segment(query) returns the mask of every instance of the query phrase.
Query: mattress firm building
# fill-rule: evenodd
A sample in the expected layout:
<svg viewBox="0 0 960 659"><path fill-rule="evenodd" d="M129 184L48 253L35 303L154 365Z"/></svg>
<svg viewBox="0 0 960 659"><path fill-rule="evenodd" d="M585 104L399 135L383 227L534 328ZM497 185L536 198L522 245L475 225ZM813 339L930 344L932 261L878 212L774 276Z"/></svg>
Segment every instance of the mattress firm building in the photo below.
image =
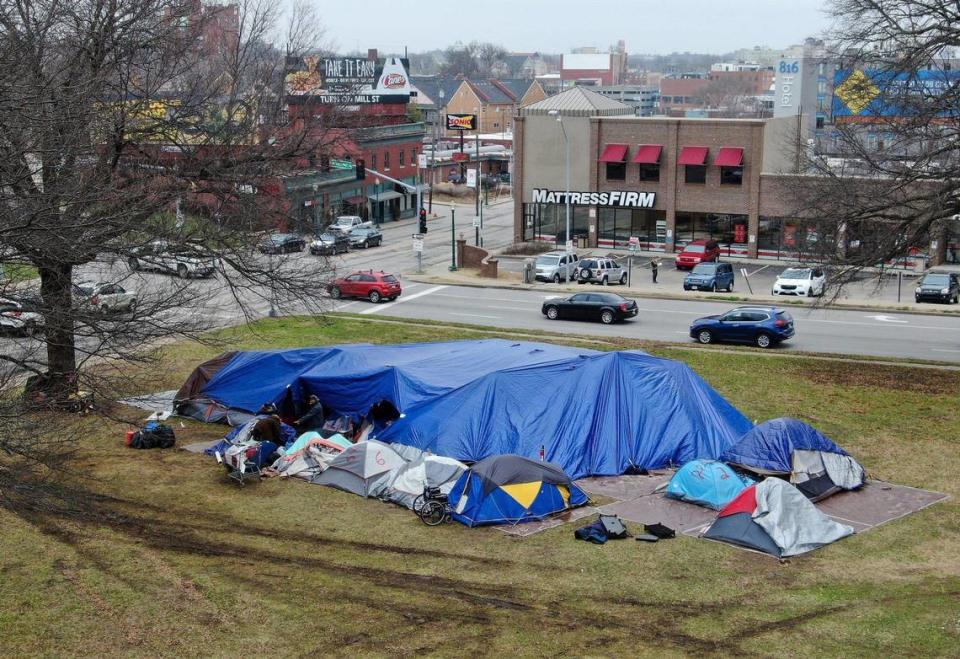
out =
<svg viewBox="0 0 960 659"><path fill-rule="evenodd" d="M520 198L515 208L515 238L518 242L540 240L564 244L566 223L565 138L569 141L570 169L571 238L577 247L629 248L631 237L638 239L640 250L675 252L694 239L715 239L728 256L798 260L819 240L813 221L790 217L791 176L765 173L790 171L792 162L783 147L796 128L795 120L699 119L633 116L632 108L583 88L575 88L520 110L514 126L514 182ZM870 227L847 227L849 251L868 241ZM931 242L932 264L944 260L943 247Z"/></svg>

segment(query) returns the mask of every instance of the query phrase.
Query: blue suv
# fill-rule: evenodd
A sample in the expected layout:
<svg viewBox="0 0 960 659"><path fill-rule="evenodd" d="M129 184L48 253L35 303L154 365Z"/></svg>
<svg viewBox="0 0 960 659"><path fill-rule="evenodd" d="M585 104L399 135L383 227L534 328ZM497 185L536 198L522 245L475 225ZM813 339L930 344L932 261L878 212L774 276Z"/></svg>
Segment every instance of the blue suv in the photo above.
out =
<svg viewBox="0 0 960 659"><path fill-rule="evenodd" d="M696 265L693 269L684 279L683 286L684 290L700 290L713 291L724 290L732 293L734 284L734 273L732 263L704 262Z"/></svg>
<svg viewBox="0 0 960 659"><path fill-rule="evenodd" d="M717 342L750 343L762 348L771 348L794 335L794 321L791 315L782 309L769 307L740 307L721 315L709 316L695 320L690 327L690 336L702 344Z"/></svg>

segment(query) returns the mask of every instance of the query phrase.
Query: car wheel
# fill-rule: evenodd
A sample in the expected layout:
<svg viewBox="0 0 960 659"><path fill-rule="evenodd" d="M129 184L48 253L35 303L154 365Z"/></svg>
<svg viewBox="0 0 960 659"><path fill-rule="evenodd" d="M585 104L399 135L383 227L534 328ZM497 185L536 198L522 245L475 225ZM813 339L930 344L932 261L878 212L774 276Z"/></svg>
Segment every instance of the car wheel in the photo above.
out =
<svg viewBox="0 0 960 659"><path fill-rule="evenodd" d="M716 292L717 290L717 286L716 282L711 283L710 292Z"/></svg>
<svg viewBox="0 0 960 659"><path fill-rule="evenodd" d="M627 281L627 273L622 273L621 277L620 278L620 284L622 285L626 285Z"/></svg>
<svg viewBox="0 0 960 659"><path fill-rule="evenodd" d="M960 294L955 294L952 300L952 304L958 304L959 301L960 303Z"/></svg>
<svg viewBox="0 0 960 659"><path fill-rule="evenodd" d="M607 324L612 324L615 319L613 312L609 310L604 310L601 314L600 318L602 323Z"/></svg>
<svg viewBox="0 0 960 659"><path fill-rule="evenodd" d="M728 293L732 293L734 289L734 283L731 281L728 285L726 290Z"/></svg>
<svg viewBox="0 0 960 659"><path fill-rule="evenodd" d="M180 263L177 267L177 275L182 279L186 279L188 276L188 270L186 266Z"/></svg>
<svg viewBox="0 0 960 659"><path fill-rule="evenodd" d="M139 270L140 265L138 259L132 257L128 259L128 265L131 270L135 271Z"/></svg>
<svg viewBox="0 0 960 659"><path fill-rule="evenodd" d="M370 246L369 242L365 240L362 244L362 248L364 249L368 249Z"/></svg>
<svg viewBox="0 0 960 659"><path fill-rule="evenodd" d="M104 304L99 307L99 309L100 313L106 315L110 313L110 308L109 306Z"/></svg>
<svg viewBox="0 0 960 659"><path fill-rule="evenodd" d="M25 337L33 337L37 331L36 324L32 321L27 321L22 328L22 332Z"/></svg>
<svg viewBox="0 0 960 659"><path fill-rule="evenodd" d="M712 333L708 330L701 330L697 336L699 343L704 344L709 344L713 342L713 337Z"/></svg>
<svg viewBox="0 0 960 659"><path fill-rule="evenodd" d="M559 316L559 312L558 308L554 306L547 307L546 314L547 318L551 320L556 320Z"/></svg>
<svg viewBox="0 0 960 659"><path fill-rule="evenodd" d="M368 298L370 302L375 304L381 302L381 295L377 290L373 290L368 294Z"/></svg>
<svg viewBox="0 0 960 659"><path fill-rule="evenodd" d="M333 299L341 299L342 295L342 292L340 288L334 285L330 290L330 297Z"/></svg>
<svg viewBox="0 0 960 659"><path fill-rule="evenodd" d="M561 279L558 273L556 273L553 278L553 283L555 284L559 284L561 280Z"/></svg>
<svg viewBox="0 0 960 659"><path fill-rule="evenodd" d="M761 333L756 336L755 341L757 346L765 349L773 347L774 343L772 338L769 334Z"/></svg>

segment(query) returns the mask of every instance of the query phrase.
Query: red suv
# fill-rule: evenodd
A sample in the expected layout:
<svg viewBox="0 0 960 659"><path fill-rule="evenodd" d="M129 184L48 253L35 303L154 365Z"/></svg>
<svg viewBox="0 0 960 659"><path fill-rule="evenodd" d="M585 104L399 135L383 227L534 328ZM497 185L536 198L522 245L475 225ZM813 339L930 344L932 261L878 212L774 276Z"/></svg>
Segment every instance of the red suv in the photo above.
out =
<svg viewBox="0 0 960 659"><path fill-rule="evenodd" d="M719 260L720 252L719 244L714 240L696 240L688 243L676 257L676 268L690 270L695 266L702 262L713 262Z"/></svg>
<svg viewBox="0 0 960 659"><path fill-rule="evenodd" d="M371 271L357 272L345 277L336 279L328 285L328 290L331 298L338 299L345 297L368 298L372 303L377 303L384 299L392 301L401 295L401 286L399 281L395 276L382 272Z"/></svg>

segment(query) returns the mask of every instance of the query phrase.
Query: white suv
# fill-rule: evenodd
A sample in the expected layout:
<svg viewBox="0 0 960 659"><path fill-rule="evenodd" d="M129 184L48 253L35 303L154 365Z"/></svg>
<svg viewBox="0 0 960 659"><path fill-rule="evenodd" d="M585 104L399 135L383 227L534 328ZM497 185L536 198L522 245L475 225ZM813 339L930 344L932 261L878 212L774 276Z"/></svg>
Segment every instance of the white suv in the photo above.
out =
<svg viewBox="0 0 960 659"><path fill-rule="evenodd" d="M539 255L535 262L535 280L558 283L574 279L579 257L576 253L569 254L559 251L553 251Z"/></svg>
<svg viewBox="0 0 960 659"><path fill-rule="evenodd" d="M586 258L579 261L576 277L579 284L592 283L606 285L615 283L626 284L628 275L626 269L619 265L615 260L608 258Z"/></svg>
<svg viewBox="0 0 960 659"><path fill-rule="evenodd" d="M772 290L772 295L789 295L814 297L823 295L825 290L826 278L822 269L815 267L797 267L786 269L778 276L773 285Z"/></svg>

